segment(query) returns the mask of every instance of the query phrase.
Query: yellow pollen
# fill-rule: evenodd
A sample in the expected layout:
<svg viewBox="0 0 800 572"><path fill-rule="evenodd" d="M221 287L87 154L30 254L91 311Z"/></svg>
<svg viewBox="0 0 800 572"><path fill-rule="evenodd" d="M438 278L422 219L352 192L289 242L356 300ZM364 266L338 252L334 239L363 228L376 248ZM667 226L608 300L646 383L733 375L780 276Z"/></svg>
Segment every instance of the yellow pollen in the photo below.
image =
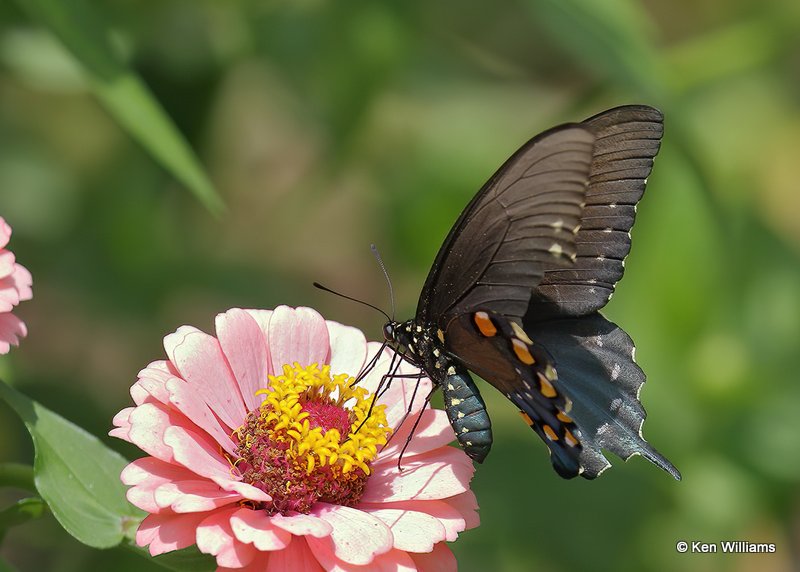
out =
<svg viewBox="0 0 800 572"><path fill-rule="evenodd" d="M373 399L363 387L352 385L354 379L346 374L331 376L329 364L320 367L316 364L304 367L295 362L292 366L284 364L282 376L269 376L270 387L256 392L266 397L257 413L259 427L275 442L283 443L287 446L285 457L291 465L303 469L308 476L318 467L328 466L336 473L344 476L359 468L368 476L369 465L377 456L378 448L386 443L391 430L387 424L384 404L374 405L367 419ZM309 412L303 408L319 405L337 407L346 414L349 421L348 434L343 436L337 428L311 427ZM236 434L244 435L241 427ZM248 434L245 441L252 437Z"/></svg>

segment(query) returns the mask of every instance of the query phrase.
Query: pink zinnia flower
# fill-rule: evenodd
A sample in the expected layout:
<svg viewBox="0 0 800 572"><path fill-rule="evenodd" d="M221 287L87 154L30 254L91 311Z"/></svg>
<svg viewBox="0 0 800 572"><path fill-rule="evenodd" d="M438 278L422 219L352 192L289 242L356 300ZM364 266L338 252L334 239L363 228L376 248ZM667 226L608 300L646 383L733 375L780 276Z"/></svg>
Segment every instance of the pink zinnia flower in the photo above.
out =
<svg viewBox="0 0 800 572"><path fill-rule="evenodd" d="M325 320L313 309L280 307L273 311L233 309L216 317L217 338L185 325L163 340L169 360L153 362L142 371L130 391L136 405L117 414L111 434L136 444L150 456L132 462L121 474L131 503L150 513L139 526L136 541L155 555L196 544L201 551L215 555L220 570L343 570L368 565L370 570L455 570L455 558L446 544L464 530L478 525L476 500L468 485L473 473L472 463L460 449L447 446L454 436L443 411L426 409L398 468L398 458L431 385L429 380L395 378L371 410L372 395L391 361L392 351L385 349L373 371L355 386L352 378L382 346L367 342L360 330ZM399 374L417 373L413 367L403 364ZM410 409L407 422L398 425Z"/></svg>
<svg viewBox="0 0 800 572"><path fill-rule="evenodd" d="M5 248L9 241L12 231L11 227L0 216L0 355L8 353L11 345L18 345L20 338L27 335L27 329L24 323L10 311L20 302L32 298L32 280L31 275L27 269L16 262L14 254Z"/></svg>

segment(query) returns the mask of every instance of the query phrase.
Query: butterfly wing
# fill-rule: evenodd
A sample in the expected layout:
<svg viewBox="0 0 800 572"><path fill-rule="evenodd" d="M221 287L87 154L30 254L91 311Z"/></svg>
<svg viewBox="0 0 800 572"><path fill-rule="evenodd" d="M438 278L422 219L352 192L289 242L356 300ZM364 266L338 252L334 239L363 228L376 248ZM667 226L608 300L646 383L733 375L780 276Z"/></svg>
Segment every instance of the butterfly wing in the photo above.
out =
<svg viewBox="0 0 800 572"><path fill-rule="evenodd" d="M525 330L531 337L546 348L557 365L558 378L554 385L571 399L572 408L569 414L580 428L582 449L580 459L584 478L595 478L610 465L601 450L606 449L626 460L638 453L679 480L681 475L672 464L644 440L641 430L646 414L639 400L639 393L645 381L645 374L634 360L635 347L630 337L620 328L597 313L586 317L559 319L548 322L525 322Z"/></svg>
<svg viewBox="0 0 800 572"><path fill-rule="evenodd" d="M577 253L574 264L566 268L553 266L547 269L532 298L528 316L544 319L558 315L575 316L588 315L602 308L612 296L616 283L622 278L625 258L629 253L631 244L630 231L633 225L638 202L641 198L663 135L663 117L660 111L650 107L637 105L612 108L581 123L595 133L596 139L586 197L586 205L581 215L580 228L575 238Z"/></svg>
<svg viewBox="0 0 800 572"><path fill-rule="evenodd" d="M564 125L550 130L534 138L513 155L484 186L464 210L441 247L421 293L416 318L419 324L435 324L444 329L450 317L481 308L509 316L522 316L526 311L533 287L542 279L544 268L570 263L576 252L574 230L578 224L583 208L595 137L591 129L578 125Z"/></svg>

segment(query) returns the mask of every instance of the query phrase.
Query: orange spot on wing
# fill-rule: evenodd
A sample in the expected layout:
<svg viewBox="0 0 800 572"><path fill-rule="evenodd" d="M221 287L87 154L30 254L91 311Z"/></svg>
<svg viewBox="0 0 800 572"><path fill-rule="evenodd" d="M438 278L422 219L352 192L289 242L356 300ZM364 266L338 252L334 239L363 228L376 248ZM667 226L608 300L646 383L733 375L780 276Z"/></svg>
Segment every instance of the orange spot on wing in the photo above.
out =
<svg viewBox="0 0 800 572"><path fill-rule="evenodd" d="M532 427L534 423L530 416L524 412L521 411L519 412L522 418L529 427Z"/></svg>
<svg viewBox="0 0 800 572"><path fill-rule="evenodd" d="M570 446L573 447L577 446L579 442L569 430L565 428L564 430L565 436L564 438L566 443Z"/></svg>
<svg viewBox="0 0 800 572"><path fill-rule="evenodd" d="M571 423L574 421L569 416L561 412L558 412L556 416L558 420L559 420L565 423Z"/></svg>
<svg viewBox="0 0 800 572"><path fill-rule="evenodd" d="M523 341L516 338L512 338L512 347L515 354L520 361L527 365L531 365L535 363L535 360L531 354L527 345Z"/></svg>
<svg viewBox="0 0 800 572"><path fill-rule="evenodd" d="M552 441L558 441L558 436L555 432L550 426L545 424L543 427L544 433L546 434L547 438L551 440Z"/></svg>
<svg viewBox="0 0 800 572"><path fill-rule="evenodd" d="M495 326L487 312L476 312L473 317L475 323L482 335L486 337L494 337L497 333L497 327Z"/></svg>
<svg viewBox="0 0 800 572"><path fill-rule="evenodd" d="M549 398L555 398L558 394L552 383L543 376L539 375L540 388L540 392L544 397Z"/></svg>

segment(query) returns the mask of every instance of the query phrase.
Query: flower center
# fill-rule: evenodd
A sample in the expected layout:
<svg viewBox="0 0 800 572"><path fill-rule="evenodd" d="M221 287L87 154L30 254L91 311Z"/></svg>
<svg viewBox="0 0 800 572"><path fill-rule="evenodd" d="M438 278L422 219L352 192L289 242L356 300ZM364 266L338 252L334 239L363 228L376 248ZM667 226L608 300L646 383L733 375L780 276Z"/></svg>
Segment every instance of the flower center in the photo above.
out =
<svg viewBox="0 0 800 572"><path fill-rule="evenodd" d="M272 514L294 511L308 513L317 501L349 506L357 504L363 493L372 463L391 430L386 423L385 405L375 405L369 412L373 399L364 388L352 386L353 378L344 373L331 377L329 364L320 369L316 363L304 368L296 363L292 366L284 365L282 376L269 376L270 387L257 392L266 396L259 408L248 413L244 423L236 432L239 440L235 465L246 482L260 488L273 498L272 505L260 507Z"/></svg>

